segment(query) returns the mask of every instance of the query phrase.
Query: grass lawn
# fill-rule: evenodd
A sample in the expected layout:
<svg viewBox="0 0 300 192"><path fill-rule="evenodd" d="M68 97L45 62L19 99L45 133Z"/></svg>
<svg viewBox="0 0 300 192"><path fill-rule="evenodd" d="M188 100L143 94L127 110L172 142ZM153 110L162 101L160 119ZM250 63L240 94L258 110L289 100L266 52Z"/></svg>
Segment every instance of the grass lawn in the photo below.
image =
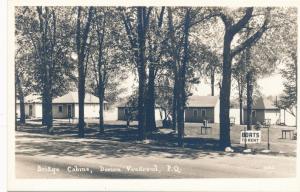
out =
<svg viewBox="0 0 300 192"><path fill-rule="evenodd" d="M281 126L275 125L271 125L269 130L270 148L272 152L280 153L285 154L291 154L295 155L296 151L297 141L289 138L287 134L287 139L282 139L282 134L281 130L285 129L289 129L296 130L296 128L294 127ZM212 134L205 135L201 135L200 128L202 124L200 123L185 123L185 131L186 137L195 137L206 138L219 139L219 124L211 124L208 126L212 126ZM232 125L230 134L233 147L242 147L245 145L240 143L240 139L241 131L243 131L246 125ZM260 144L248 144L248 148L255 150L260 150L267 149L268 133L268 128L261 128L261 135L262 135Z"/></svg>
<svg viewBox="0 0 300 192"><path fill-rule="evenodd" d="M99 138L109 140L132 142L136 142L137 138L137 122L132 122L130 128L126 128L126 121L109 121L105 122L105 135L98 135L98 119L86 119L87 127L85 130L85 137L93 139ZM219 124L211 124L208 126L212 126L212 133L207 134L205 135L200 133L201 123L185 123L185 148L191 148L207 150L218 150L219 130ZM288 127L271 125L270 130L270 148L272 152L271 154L278 154L290 156L296 156L296 140L286 139L281 139L281 129L297 129L294 127ZM148 136L148 138L153 145L161 146L176 147L177 145L177 141L176 134L172 133L170 129L163 129L161 122L157 122L160 131ZM70 121L65 119L54 119L54 134L61 137L62 136L67 139L77 137L77 132L78 130L76 126L77 120ZM41 125L41 120L27 120L26 125L18 125L18 131L33 133L39 133L46 134L46 128ZM236 125L231 126L231 138L232 146L236 152L241 152L244 148L244 144L240 144L240 133L244 128L246 126ZM253 153L260 153L262 149L267 149L267 128L261 128L262 134L261 143L257 144L248 144L248 148L251 148Z"/></svg>

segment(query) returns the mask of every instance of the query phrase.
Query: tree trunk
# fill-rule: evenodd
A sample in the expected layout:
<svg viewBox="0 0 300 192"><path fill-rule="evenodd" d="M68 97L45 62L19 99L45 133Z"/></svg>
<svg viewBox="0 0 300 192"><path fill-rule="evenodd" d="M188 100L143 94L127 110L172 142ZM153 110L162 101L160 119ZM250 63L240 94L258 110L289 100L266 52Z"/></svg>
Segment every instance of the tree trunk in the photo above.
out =
<svg viewBox="0 0 300 192"><path fill-rule="evenodd" d="M243 123L243 100L241 94L239 97L239 108L240 112L239 110L240 114L240 125L244 124Z"/></svg>
<svg viewBox="0 0 300 192"><path fill-rule="evenodd" d="M146 108L146 127L147 131L151 132L156 130L155 113L155 73L154 68L152 64L150 64L149 69L148 85L147 96L147 103L145 104Z"/></svg>
<svg viewBox="0 0 300 192"><path fill-rule="evenodd" d="M231 146L230 133L230 120L229 116L230 102L231 77L231 67L232 57L230 51L230 47L232 39L232 35L230 33L229 35L227 31L226 30L224 38L223 57L223 62L222 83L220 91L220 142L219 144L221 149L224 149Z"/></svg>
<svg viewBox="0 0 300 192"><path fill-rule="evenodd" d="M78 91L79 115L78 130L79 128L78 134L80 138L84 138L85 121L84 120L84 111L85 89L85 82L86 74L85 63L85 58L87 54L88 50L87 51L87 46L91 46L87 44L88 35L90 31L90 26L92 21L93 13L93 7L89 7L88 15L86 23L83 29L81 26L81 15L82 7L78 7L77 23L76 28L76 48L78 59L77 67L78 69Z"/></svg>
<svg viewBox="0 0 300 192"><path fill-rule="evenodd" d="M82 66L79 67L79 75L78 90L79 108L79 120L78 125L79 133L78 133L80 138L84 138L84 134L85 134L84 130L85 128L84 113L84 109L85 91L85 80L83 76L84 76L83 61L82 64L78 64Z"/></svg>
<svg viewBox="0 0 300 192"><path fill-rule="evenodd" d="M247 130L251 130L252 129L253 119L252 115L253 101L253 71L249 71L249 73L248 71L246 76L247 86Z"/></svg>
<svg viewBox="0 0 300 192"><path fill-rule="evenodd" d="M53 134L53 121L52 106L52 100L51 93L49 92L45 93L47 94L46 99L46 117L47 121L46 119L47 125L47 133L49 134Z"/></svg>
<svg viewBox="0 0 300 192"><path fill-rule="evenodd" d="M20 122L21 124L25 124L26 122L25 117L26 119L25 112L25 106L24 99L24 95L19 95L20 105Z"/></svg>
<svg viewBox="0 0 300 192"><path fill-rule="evenodd" d="M53 122L52 105L52 83L50 75L50 66L49 68L50 62L48 58L48 55L45 55L46 59L44 60L46 61L45 66L45 83L46 83L44 92L45 100L46 111L45 109L46 116L47 132L49 134L53 134Z"/></svg>
<svg viewBox="0 0 300 192"><path fill-rule="evenodd" d="M16 81L18 92L18 96L20 103L20 124L25 124L25 120L26 122L25 118L26 118L25 114L25 110L24 95L22 87L20 78L17 72L16 74Z"/></svg>
<svg viewBox="0 0 300 192"><path fill-rule="evenodd" d="M186 72L188 67L189 59L189 40L190 18L190 9L188 8L187 7L186 12L184 26L184 35L183 58L181 67L179 71L180 72L178 86L179 84L178 93L178 100L177 113L178 133L178 144L181 148L183 146L184 140L183 142L184 136L184 112L186 97L185 88L186 76Z"/></svg>
<svg viewBox="0 0 300 192"><path fill-rule="evenodd" d="M177 100L178 101L177 112L177 117L178 135L178 146L181 147L183 146L184 140L183 142L184 136L184 101L184 85L182 77L179 80L178 86L179 92Z"/></svg>
<svg viewBox="0 0 300 192"><path fill-rule="evenodd" d="M214 70L212 70L211 73L211 96L214 96L214 87L215 79Z"/></svg>
<svg viewBox="0 0 300 192"><path fill-rule="evenodd" d="M102 134L104 133L104 88L103 83L100 79L99 96L99 133Z"/></svg>
<svg viewBox="0 0 300 192"><path fill-rule="evenodd" d="M141 140L145 139L145 90L146 84L145 79L146 81L145 62L145 29L144 22L145 8L143 7L138 7L137 10L137 18L138 22L137 26L138 30L138 47L139 49L137 62L138 68L138 75L139 79L138 94L139 94L138 99L138 121L139 139Z"/></svg>
<svg viewBox="0 0 300 192"><path fill-rule="evenodd" d="M178 81L177 68L176 71L174 75L175 76L174 79L173 95L172 110L172 126L173 130L178 131L177 126L177 108L178 100L178 96L177 92L178 94L177 88L178 90Z"/></svg>
<svg viewBox="0 0 300 192"><path fill-rule="evenodd" d="M46 102L45 97L43 92L42 97L42 125L45 126L47 125L47 118L46 111L47 105L46 107Z"/></svg>

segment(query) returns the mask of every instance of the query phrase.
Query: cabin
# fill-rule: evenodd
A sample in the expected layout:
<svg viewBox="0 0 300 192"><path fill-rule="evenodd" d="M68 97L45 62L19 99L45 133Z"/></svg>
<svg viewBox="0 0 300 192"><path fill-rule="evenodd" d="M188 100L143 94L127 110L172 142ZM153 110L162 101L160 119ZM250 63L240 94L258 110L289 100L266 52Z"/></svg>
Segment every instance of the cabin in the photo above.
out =
<svg viewBox="0 0 300 192"><path fill-rule="evenodd" d="M131 114L134 114L132 118L132 120L136 121L137 119L137 107L129 105L126 101L125 103L121 104L119 104L118 108L117 106L118 110L118 117L117 119L121 121L127 121L127 114L130 112L134 112ZM155 120L163 120L165 118L165 114L162 108L161 108L157 106L155 108Z"/></svg>
<svg viewBox="0 0 300 192"><path fill-rule="evenodd" d="M70 92L60 97L54 98L52 101L52 108L53 118L57 119L74 118L79 118L79 113L78 92ZM38 95L31 94L25 97L25 114L26 118L42 118L42 98ZM84 108L85 114L85 118L99 118L99 98L89 93L85 94ZM16 103L16 114L19 119L20 116L20 103L18 100ZM104 111L108 111L108 103L104 100Z"/></svg>
<svg viewBox="0 0 300 192"><path fill-rule="evenodd" d="M256 124L258 122L261 124L263 124L266 118L270 120L270 124L278 124L280 121L280 110L277 106L276 108L275 102L272 101L266 98L260 97L256 99L255 98L253 102L252 117L252 124ZM247 107L245 106L243 110L244 118L243 117L245 125L247 121Z"/></svg>
<svg viewBox="0 0 300 192"><path fill-rule="evenodd" d="M187 102L184 114L185 116L185 122L202 122L206 120L210 123L219 123L219 96L190 96L187 101Z"/></svg>
<svg viewBox="0 0 300 192"><path fill-rule="evenodd" d="M32 94L30 94L24 98L25 112L25 117L28 118L42 118L42 99L40 95ZM15 108L16 110L16 114L17 118L20 118L20 101L18 100L17 99Z"/></svg>

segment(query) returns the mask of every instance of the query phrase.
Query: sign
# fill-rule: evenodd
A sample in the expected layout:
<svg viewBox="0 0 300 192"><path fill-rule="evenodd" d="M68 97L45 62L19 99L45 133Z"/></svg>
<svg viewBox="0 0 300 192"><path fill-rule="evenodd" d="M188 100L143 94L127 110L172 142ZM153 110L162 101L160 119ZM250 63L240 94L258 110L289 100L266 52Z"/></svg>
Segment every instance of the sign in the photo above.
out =
<svg viewBox="0 0 300 192"><path fill-rule="evenodd" d="M240 143L243 144L247 144L260 143L261 141L261 131L241 131Z"/></svg>

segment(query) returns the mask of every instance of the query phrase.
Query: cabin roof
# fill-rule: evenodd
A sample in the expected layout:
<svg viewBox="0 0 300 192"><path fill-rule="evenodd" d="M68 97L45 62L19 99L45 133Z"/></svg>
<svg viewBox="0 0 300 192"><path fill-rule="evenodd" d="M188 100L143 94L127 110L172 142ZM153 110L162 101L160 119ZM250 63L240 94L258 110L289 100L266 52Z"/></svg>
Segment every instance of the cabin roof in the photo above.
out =
<svg viewBox="0 0 300 192"><path fill-rule="evenodd" d="M219 97L217 96L190 96L187 101L187 103L186 107L214 107L216 106L219 99Z"/></svg>
<svg viewBox="0 0 300 192"><path fill-rule="evenodd" d="M278 109L280 108L276 107L274 102L266 98L258 97L260 98L258 98L253 101L253 109ZM246 108L246 107L247 106L243 107Z"/></svg>
<svg viewBox="0 0 300 192"><path fill-rule="evenodd" d="M24 97L24 103L42 103L42 99L41 95L35 94L31 93L33 94L30 94ZM16 103L20 103L20 101L21 100L17 99Z"/></svg>
<svg viewBox="0 0 300 192"><path fill-rule="evenodd" d="M52 103L54 104L65 103L78 103L78 92L70 92L64 95L53 99ZM27 103L42 103L42 98L40 95L34 94L30 94L24 98L24 102ZM94 104L98 104L99 102L99 98L89 93L86 93L85 96L85 103ZM18 101L17 99L17 103L20 103L19 99ZM104 101L104 103L107 103L107 101Z"/></svg>
<svg viewBox="0 0 300 192"><path fill-rule="evenodd" d="M78 103L79 101L78 96L78 92L70 92L60 97L58 97L54 99L53 98L53 103ZM91 104L96 103L94 104L98 103L99 103L99 98L89 93L86 93L85 95L85 99L84 103L89 103ZM107 103L105 100L104 103Z"/></svg>

